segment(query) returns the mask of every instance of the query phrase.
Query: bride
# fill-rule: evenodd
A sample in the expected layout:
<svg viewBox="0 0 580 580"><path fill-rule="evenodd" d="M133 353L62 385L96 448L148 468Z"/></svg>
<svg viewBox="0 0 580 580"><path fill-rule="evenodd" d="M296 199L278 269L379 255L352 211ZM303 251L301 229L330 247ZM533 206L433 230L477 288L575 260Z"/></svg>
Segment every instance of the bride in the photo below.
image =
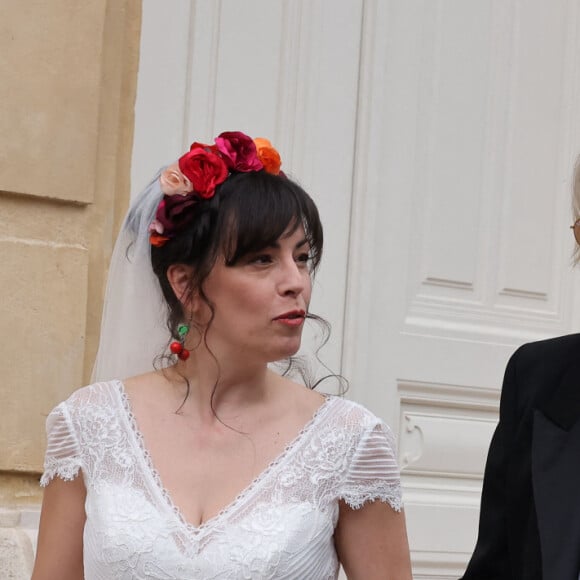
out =
<svg viewBox="0 0 580 580"><path fill-rule="evenodd" d="M280 171L280 156L266 139L253 140L241 132L226 132L210 144L194 143L189 151L155 178L131 209L120 234L111 267L96 374L98 382L77 391L48 416L45 470L41 482L45 488L33 580L188 579L335 579L341 563L349 579L411 579L410 564L393 437L388 427L365 408L339 397L324 396L269 369L269 362L291 359L299 349L304 321L317 318L308 311L313 277L321 259L323 234L316 206L305 191Z"/></svg>

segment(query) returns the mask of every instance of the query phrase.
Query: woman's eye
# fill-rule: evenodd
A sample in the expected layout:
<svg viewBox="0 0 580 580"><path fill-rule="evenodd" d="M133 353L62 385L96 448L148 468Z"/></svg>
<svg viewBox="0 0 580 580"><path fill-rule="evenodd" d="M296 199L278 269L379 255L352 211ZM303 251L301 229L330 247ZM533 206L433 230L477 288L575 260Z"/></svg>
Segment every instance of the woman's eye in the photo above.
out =
<svg viewBox="0 0 580 580"><path fill-rule="evenodd" d="M307 253L303 253L299 255L298 254L296 261L301 264L308 264L311 260L311 255Z"/></svg>
<svg viewBox="0 0 580 580"><path fill-rule="evenodd" d="M270 255L266 254L255 255L252 259L251 257L250 263L261 265L264 264L268 264L272 262L272 258Z"/></svg>

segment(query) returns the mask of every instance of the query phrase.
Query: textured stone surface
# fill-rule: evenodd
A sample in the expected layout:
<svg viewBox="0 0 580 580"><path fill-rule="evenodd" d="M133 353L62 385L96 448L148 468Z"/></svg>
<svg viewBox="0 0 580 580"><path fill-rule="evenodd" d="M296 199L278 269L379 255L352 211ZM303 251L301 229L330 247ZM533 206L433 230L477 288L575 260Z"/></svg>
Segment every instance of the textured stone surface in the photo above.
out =
<svg viewBox="0 0 580 580"><path fill-rule="evenodd" d="M19 525L21 519L20 512L16 510L0 509L0 528L13 528Z"/></svg>
<svg viewBox="0 0 580 580"><path fill-rule="evenodd" d="M0 4L0 227L0 293L0 374L2 381L0 392L0 580L30 578L42 494L38 484L44 452L44 425L48 410L89 379L97 343L106 272L113 242L128 200L135 97L140 39L141 0L74 0L32 1L2 0Z"/></svg>
<svg viewBox="0 0 580 580"><path fill-rule="evenodd" d="M33 550L31 538L27 532L19 527L21 523L21 516L20 511L0 509L0 568L2 580L28 580L32 571L33 559Z"/></svg>
<svg viewBox="0 0 580 580"><path fill-rule="evenodd" d="M22 2L18 0L3 0L0 4L0 72L0 101L11 113L0 115L0 134L19 137L0 140L0 181L5 191L87 202L93 200L99 124L99 104L101 72L101 56L106 0L98 0L80 3L73 0L61 0Z"/></svg>
<svg viewBox="0 0 580 580"><path fill-rule="evenodd" d="M7 0L0 3L0 134L0 247L2 257L0 316L0 373L3 381L0 391L0 506L38 505L37 475L42 469L45 416L56 403L88 381L96 349L107 266L119 221L129 198L129 181L140 32L141 0L90 0L80 3L74 0L32 1Z"/></svg>
<svg viewBox="0 0 580 580"><path fill-rule="evenodd" d="M15 473L0 473L0 510L3 507L15 507L27 509L34 508L40 504L42 500L42 489L39 484L39 474Z"/></svg>
<svg viewBox="0 0 580 580"><path fill-rule="evenodd" d="M87 250L79 246L67 246L34 240L0 241L0 253L3 257L3 264L0 270L0 286L3 290L6 312L0 320L0 352L12 363L3 370L3 381L8 388L0 390L0 407L4 414L0 426L0 470L41 471L44 443L44 418L66 387L82 384L87 290Z"/></svg>

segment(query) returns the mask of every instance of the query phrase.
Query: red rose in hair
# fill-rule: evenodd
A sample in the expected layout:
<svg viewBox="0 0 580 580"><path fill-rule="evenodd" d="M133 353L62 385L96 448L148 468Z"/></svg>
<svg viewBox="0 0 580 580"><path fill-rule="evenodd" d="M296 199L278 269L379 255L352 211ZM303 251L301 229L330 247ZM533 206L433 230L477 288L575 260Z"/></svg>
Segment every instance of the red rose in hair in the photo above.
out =
<svg viewBox="0 0 580 580"><path fill-rule="evenodd" d="M278 151L274 148L269 140L262 138L255 138L254 142L256 146L258 156L263 165L266 172L276 175L280 174L281 160Z"/></svg>
<svg viewBox="0 0 580 580"><path fill-rule="evenodd" d="M153 237L161 236L167 239L171 238L177 232L189 224L195 216L195 212L190 209L199 201L193 196L165 196L159 204L156 213L155 221L150 225L150 231Z"/></svg>
<svg viewBox="0 0 580 580"><path fill-rule="evenodd" d="M190 147L190 151L191 151L196 148L201 148L207 151L210 151L219 155L218 147L214 144L206 144L198 142L194 142Z"/></svg>
<svg viewBox="0 0 580 580"><path fill-rule="evenodd" d="M216 186L222 183L228 177L228 169L222 158L211 150L196 146L178 160L179 167L182 173L191 181L195 193L206 200L214 196Z"/></svg>
<svg viewBox="0 0 580 580"><path fill-rule="evenodd" d="M229 169L239 172L251 172L263 169L263 165L258 156L256 146L251 138L243 133L238 131L232 132L222 132L215 140L216 146L223 157Z"/></svg>

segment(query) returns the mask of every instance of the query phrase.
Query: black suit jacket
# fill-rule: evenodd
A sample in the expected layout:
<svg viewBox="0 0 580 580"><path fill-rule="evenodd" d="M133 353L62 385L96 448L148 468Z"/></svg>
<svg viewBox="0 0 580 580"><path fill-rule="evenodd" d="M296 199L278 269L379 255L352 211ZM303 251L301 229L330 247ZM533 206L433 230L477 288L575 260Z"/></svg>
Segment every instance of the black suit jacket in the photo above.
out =
<svg viewBox="0 0 580 580"><path fill-rule="evenodd" d="M515 352L506 369L500 405L500 419L490 446L484 476L478 540L463 580L578 580L580 571L580 333L525 345Z"/></svg>

